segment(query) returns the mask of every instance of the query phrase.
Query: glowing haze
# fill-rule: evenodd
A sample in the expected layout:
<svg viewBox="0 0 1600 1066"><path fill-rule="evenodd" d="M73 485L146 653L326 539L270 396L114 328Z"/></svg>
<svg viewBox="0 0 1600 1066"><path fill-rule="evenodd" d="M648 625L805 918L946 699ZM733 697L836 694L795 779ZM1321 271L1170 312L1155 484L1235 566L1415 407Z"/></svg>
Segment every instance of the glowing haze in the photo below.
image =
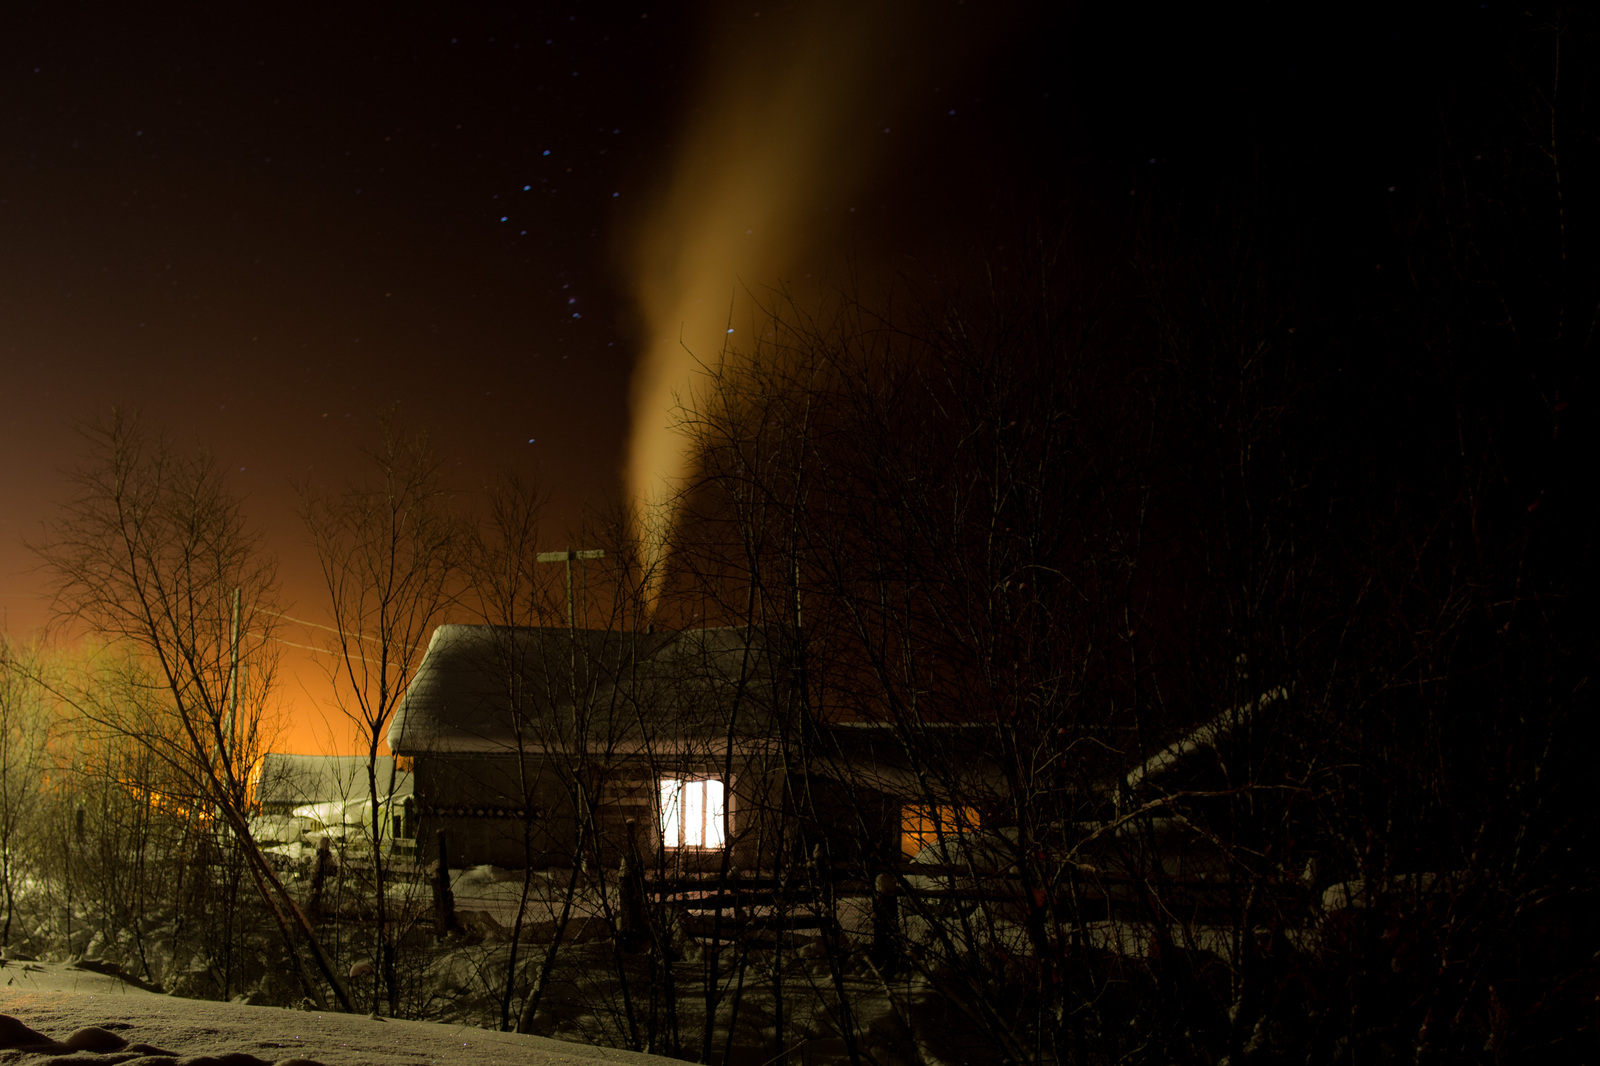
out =
<svg viewBox="0 0 1600 1066"><path fill-rule="evenodd" d="M687 442L673 429L674 411L700 364L713 364L741 342L741 336L758 315L755 303L827 242L891 139L896 86L905 84L906 59L896 54L893 81L888 76L898 22L896 5L806 3L770 18L734 17L707 55L705 75L672 167L645 223L633 234L628 263L644 334L631 392L631 420L625 486L634 513L641 554L651 574L659 573L663 543L674 522L672 495L692 470Z"/></svg>

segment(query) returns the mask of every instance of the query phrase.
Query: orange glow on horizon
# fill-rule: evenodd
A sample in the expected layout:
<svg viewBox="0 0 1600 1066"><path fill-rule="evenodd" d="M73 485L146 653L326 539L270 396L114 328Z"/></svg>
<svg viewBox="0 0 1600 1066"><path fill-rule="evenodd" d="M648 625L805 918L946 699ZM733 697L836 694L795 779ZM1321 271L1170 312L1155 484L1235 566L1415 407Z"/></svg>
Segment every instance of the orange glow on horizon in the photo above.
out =
<svg viewBox="0 0 1600 1066"><path fill-rule="evenodd" d="M326 669L319 661L327 656L285 646L279 665L279 680L273 700L273 729L267 733L272 739L261 746L263 751L297 754L332 755L361 755L368 753L368 745L361 735L357 724L339 711L334 685ZM379 754L387 754L387 746L382 745Z"/></svg>

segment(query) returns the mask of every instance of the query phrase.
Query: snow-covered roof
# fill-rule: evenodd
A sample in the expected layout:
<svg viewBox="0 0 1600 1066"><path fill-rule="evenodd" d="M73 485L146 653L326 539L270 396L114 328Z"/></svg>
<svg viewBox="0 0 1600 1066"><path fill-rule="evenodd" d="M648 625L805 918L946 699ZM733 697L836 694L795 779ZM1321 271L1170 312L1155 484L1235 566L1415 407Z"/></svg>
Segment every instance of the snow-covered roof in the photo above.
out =
<svg viewBox="0 0 1600 1066"><path fill-rule="evenodd" d="M326 756L267 753L262 758L255 784L257 803L294 806L368 796L368 756ZM392 772L394 794L398 796L412 793L411 773L396 769L393 757L379 755L376 766L379 794L389 792Z"/></svg>
<svg viewBox="0 0 1600 1066"><path fill-rule="evenodd" d="M747 626L656 632L460 625L439 626L389 729L388 744L395 753L545 751L572 750L577 747L614 752L701 747L706 749L773 737L788 686L788 672L765 630Z"/></svg>
<svg viewBox="0 0 1600 1066"><path fill-rule="evenodd" d="M1215 751L1220 743L1236 729L1245 727L1256 712L1270 703L1286 696L1287 690L1281 686L1265 692L1253 701L1225 711L1202 723L1128 772L1125 780L1130 789L1137 789L1141 784L1205 751Z"/></svg>
<svg viewBox="0 0 1600 1066"><path fill-rule="evenodd" d="M832 723L825 729L826 745L820 749L822 770L864 787L914 803L983 801L1002 795L1008 786L994 755L996 727L989 723L922 723L917 726L916 760L911 759L904 728L885 722Z"/></svg>

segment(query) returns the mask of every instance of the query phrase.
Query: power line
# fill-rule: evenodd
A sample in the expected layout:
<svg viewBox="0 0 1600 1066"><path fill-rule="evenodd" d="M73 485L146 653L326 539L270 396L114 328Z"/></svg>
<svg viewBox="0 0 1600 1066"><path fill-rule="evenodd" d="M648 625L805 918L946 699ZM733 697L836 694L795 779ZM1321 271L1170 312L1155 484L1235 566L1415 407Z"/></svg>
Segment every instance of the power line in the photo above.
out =
<svg viewBox="0 0 1600 1066"><path fill-rule="evenodd" d="M361 634L349 634L337 628L293 617L281 612L261 608L262 613L272 615L297 624L337 634L342 638L353 635L356 639L381 644L388 643L384 638ZM407 650L414 651L423 646L419 643L411 645Z"/></svg>
<svg viewBox="0 0 1600 1066"><path fill-rule="evenodd" d="M251 635L270 640L291 647L340 658L343 654L328 649L289 641L273 635L251 631ZM383 662L358 655L352 655L352 657L373 665L386 666ZM400 666L403 670L403 664L395 664L391 663L390 666Z"/></svg>

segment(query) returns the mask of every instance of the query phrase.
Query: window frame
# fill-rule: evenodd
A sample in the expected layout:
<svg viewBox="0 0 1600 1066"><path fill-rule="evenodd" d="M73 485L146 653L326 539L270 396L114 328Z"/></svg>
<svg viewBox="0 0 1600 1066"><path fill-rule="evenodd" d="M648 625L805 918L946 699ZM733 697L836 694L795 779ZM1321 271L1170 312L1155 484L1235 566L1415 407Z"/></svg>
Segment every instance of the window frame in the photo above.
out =
<svg viewBox="0 0 1600 1066"><path fill-rule="evenodd" d="M721 852L729 847L731 790L725 780L713 774L695 773L666 773L657 777L657 829L663 850L684 852ZM690 839L690 820L686 817L693 810L700 811L698 841ZM711 806L711 786L716 786L718 806ZM699 803L690 803L694 792L699 792ZM715 838L711 843L705 842L710 836Z"/></svg>
<svg viewBox="0 0 1600 1066"><path fill-rule="evenodd" d="M900 849L902 858L910 859L929 847L981 831L982 825L979 811L976 807L949 803L908 803L901 806L900 817Z"/></svg>

